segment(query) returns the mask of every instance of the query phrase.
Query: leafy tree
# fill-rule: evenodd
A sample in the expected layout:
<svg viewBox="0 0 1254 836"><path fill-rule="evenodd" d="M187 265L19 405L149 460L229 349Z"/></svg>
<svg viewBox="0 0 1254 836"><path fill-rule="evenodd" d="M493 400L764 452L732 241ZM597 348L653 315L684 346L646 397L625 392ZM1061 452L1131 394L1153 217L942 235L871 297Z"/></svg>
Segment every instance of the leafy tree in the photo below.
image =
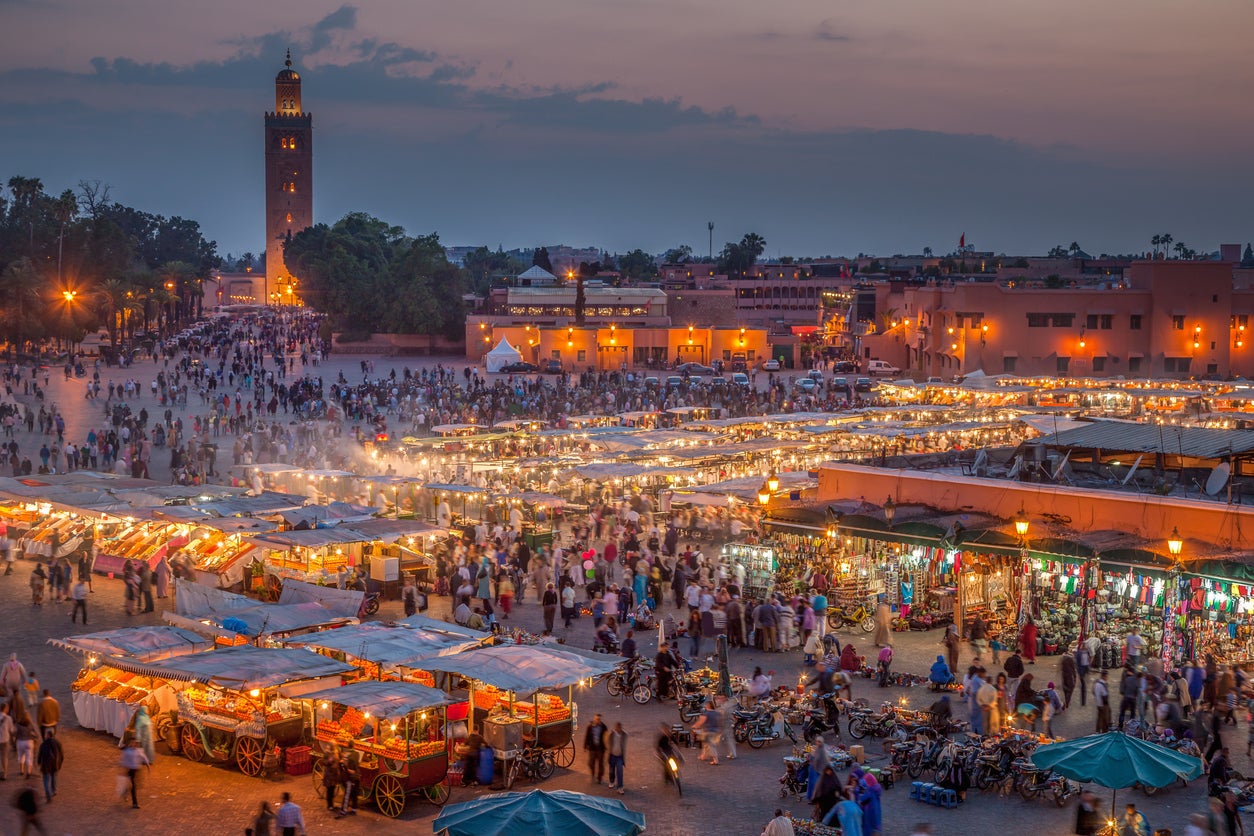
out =
<svg viewBox="0 0 1254 836"><path fill-rule="evenodd" d="M684 244L677 247L667 250L662 257L663 263L676 264L682 264L687 263L693 260L693 252L691 246Z"/></svg>
<svg viewBox="0 0 1254 836"><path fill-rule="evenodd" d="M637 248L625 254L617 256L619 270L623 278L631 281L658 276L658 269L652 256Z"/></svg>
<svg viewBox="0 0 1254 836"><path fill-rule="evenodd" d="M929 258L933 257L933 249L929 246L925 246L922 251L922 253L925 258Z"/></svg>
<svg viewBox="0 0 1254 836"><path fill-rule="evenodd" d="M485 293L490 287L493 279L513 275L522 271L523 267L517 259L500 249L492 251L485 246L480 246L466 255L463 261L472 289L477 293Z"/></svg>
<svg viewBox="0 0 1254 836"><path fill-rule="evenodd" d="M555 273L547 248L548 247L539 247L534 251L532 262L533 266L538 266L550 273Z"/></svg>
<svg viewBox="0 0 1254 836"><path fill-rule="evenodd" d="M1047 257L1052 258L1066 258L1069 254L1069 250L1059 245L1058 245L1051 248L1047 253Z"/></svg>
<svg viewBox="0 0 1254 836"><path fill-rule="evenodd" d="M1241 266L1247 268L1254 267L1254 248L1252 248L1250 242L1246 244L1241 262Z"/></svg>
<svg viewBox="0 0 1254 836"><path fill-rule="evenodd" d="M756 233L748 233L737 243L727 242L720 254L717 262L719 271L729 276L744 276L750 271L765 248L766 242L764 238Z"/></svg>
<svg viewBox="0 0 1254 836"><path fill-rule="evenodd" d="M584 274L581 271L576 278L576 294L574 306L574 315L576 327L585 325L586 305L585 280Z"/></svg>
<svg viewBox="0 0 1254 836"><path fill-rule="evenodd" d="M596 276L603 269L600 261L590 263L586 262L580 262L577 269L577 273L580 278L591 278Z"/></svg>

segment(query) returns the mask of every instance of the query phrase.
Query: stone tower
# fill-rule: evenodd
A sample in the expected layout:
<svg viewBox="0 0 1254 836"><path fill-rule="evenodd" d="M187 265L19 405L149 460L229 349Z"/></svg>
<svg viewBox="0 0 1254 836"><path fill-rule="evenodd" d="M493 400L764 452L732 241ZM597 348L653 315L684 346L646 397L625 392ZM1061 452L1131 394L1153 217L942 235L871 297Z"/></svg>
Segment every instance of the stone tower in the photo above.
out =
<svg viewBox="0 0 1254 836"><path fill-rule="evenodd" d="M277 73L275 84L275 111L265 113L265 203L266 225L266 304L293 304L299 292L293 288L291 276L283 261L283 245L290 237L313 224L312 175L312 116L302 109L301 78L293 68L289 49L283 69Z"/></svg>

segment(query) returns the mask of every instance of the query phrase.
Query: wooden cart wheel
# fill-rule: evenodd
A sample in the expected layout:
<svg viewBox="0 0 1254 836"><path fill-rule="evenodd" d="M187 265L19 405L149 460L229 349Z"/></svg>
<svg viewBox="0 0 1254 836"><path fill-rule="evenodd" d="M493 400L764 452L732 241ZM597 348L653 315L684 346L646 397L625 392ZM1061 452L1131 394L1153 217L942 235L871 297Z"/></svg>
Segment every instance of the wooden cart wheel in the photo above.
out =
<svg viewBox="0 0 1254 836"><path fill-rule="evenodd" d="M380 812L389 817L396 818L400 816L404 809L405 803L405 793L400 781L394 776L385 774L378 777L374 783L373 790L376 805Z"/></svg>
<svg viewBox="0 0 1254 836"><path fill-rule="evenodd" d="M428 802L437 806L443 806L449 798L451 793L451 789L447 779L424 788L423 792L425 798Z"/></svg>
<svg viewBox="0 0 1254 836"><path fill-rule="evenodd" d="M199 730L194 724L183 724L180 735L180 740L182 752L190 761L199 762L205 757L205 746Z"/></svg>
<svg viewBox="0 0 1254 836"><path fill-rule="evenodd" d="M241 772L248 776L253 777L261 773L263 763L262 744L256 738L248 737L241 737L237 739L235 750L235 757L236 763Z"/></svg>
<svg viewBox="0 0 1254 836"><path fill-rule="evenodd" d="M315 795L320 799L325 799L325 794L326 790L323 783L323 779L325 772L325 767L322 759L318 759L313 765L311 773L311 777L313 782Z"/></svg>
<svg viewBox="0 0 1254 836"><path fill-rule="evenodd" d="M571 767L574 761L576 752L573 740L570 740L561 748L554 750L553 755L555 764L560 768L567 769Z"/></svg>

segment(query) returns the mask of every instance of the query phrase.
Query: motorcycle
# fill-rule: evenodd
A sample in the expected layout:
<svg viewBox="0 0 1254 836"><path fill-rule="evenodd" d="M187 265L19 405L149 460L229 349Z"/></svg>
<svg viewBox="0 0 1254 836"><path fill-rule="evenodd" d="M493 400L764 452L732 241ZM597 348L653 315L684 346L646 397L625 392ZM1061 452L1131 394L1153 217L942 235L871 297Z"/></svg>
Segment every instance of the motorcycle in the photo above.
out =
<svg viewBox="0 0 1254 836"><path fill-rule="evenodd" d="M614 670L606 679L607 690L611 696L630 695L634 701L642 705L649 703L653 697L652 674L640 670L640 664L622 666Z"/></svg>
<svg viewBox="0 0 1254 836"><path fill-rule="evenodd" d="M793 730L786 717L779 716L780 723L776 726L776 717L779 712L778 708L772 708L762 713L747 723L745 742L752 748L762 748L766 743L780 739L781 735L786 735L792 743L797 744L797 739Z"/></svg>
<svg viewBox="0 0 1254 836"><path fill-rule="evenodd" d="M831 694L825 694L817 698L817 705L806 710L802 726L803 739L808 743L813 742L814 738L832 731L838 739L841 735L839 723L839 710Z"/></svg>
<svg viewBox="0 0 1254 836"><path fill-rule="evenodd" d="M880 713L876 713L868 711L858 711L850 714L849 725L849 734L855 739L862 739L868 736L883 737L891 735L897 729L897 715L892 711Z"/></svg>
<svg viewBox="0 0 1254 836"><path fill-rule="evenodd" d="M1079 793L1079 785L1048 770L1037 769L1029 760L1023 759L1014 761L1016 773L1016 782L1019 793L1024 800L1030 801L1047 794L1051 795L1057 807L1064 806L1068 798Z"/></svg>
<svg viewBox="0 0 1254 836"><path fill-rule="evenodd" d="M682 796L682 786L680 778L679 765L678 760L674 754L664 755L659 752L657 757L662 760L664 772L667 781L674 784L679 795Z"/></svg>
<svg viewBox="0 0 1254 836"><path fill-rule="evenodd" d="M681 721L686 724L691 723L702 713L707 698L705 693L700 690L688 690L680 686L679 696L677 701L679 714Z"/></svg>

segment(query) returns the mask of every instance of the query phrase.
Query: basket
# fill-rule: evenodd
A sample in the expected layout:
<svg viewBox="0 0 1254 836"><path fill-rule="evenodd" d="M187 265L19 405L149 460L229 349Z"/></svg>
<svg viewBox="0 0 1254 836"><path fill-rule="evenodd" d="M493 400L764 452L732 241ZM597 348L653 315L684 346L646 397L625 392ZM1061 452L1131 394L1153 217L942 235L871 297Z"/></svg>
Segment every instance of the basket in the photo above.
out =
<svg viewBox="0 0 1254 836"><path fill-rule="evenodd" d="M313 767L310 746L293 746L286 749L285 772L290 775L302 775L311 773Z"/></svg>

